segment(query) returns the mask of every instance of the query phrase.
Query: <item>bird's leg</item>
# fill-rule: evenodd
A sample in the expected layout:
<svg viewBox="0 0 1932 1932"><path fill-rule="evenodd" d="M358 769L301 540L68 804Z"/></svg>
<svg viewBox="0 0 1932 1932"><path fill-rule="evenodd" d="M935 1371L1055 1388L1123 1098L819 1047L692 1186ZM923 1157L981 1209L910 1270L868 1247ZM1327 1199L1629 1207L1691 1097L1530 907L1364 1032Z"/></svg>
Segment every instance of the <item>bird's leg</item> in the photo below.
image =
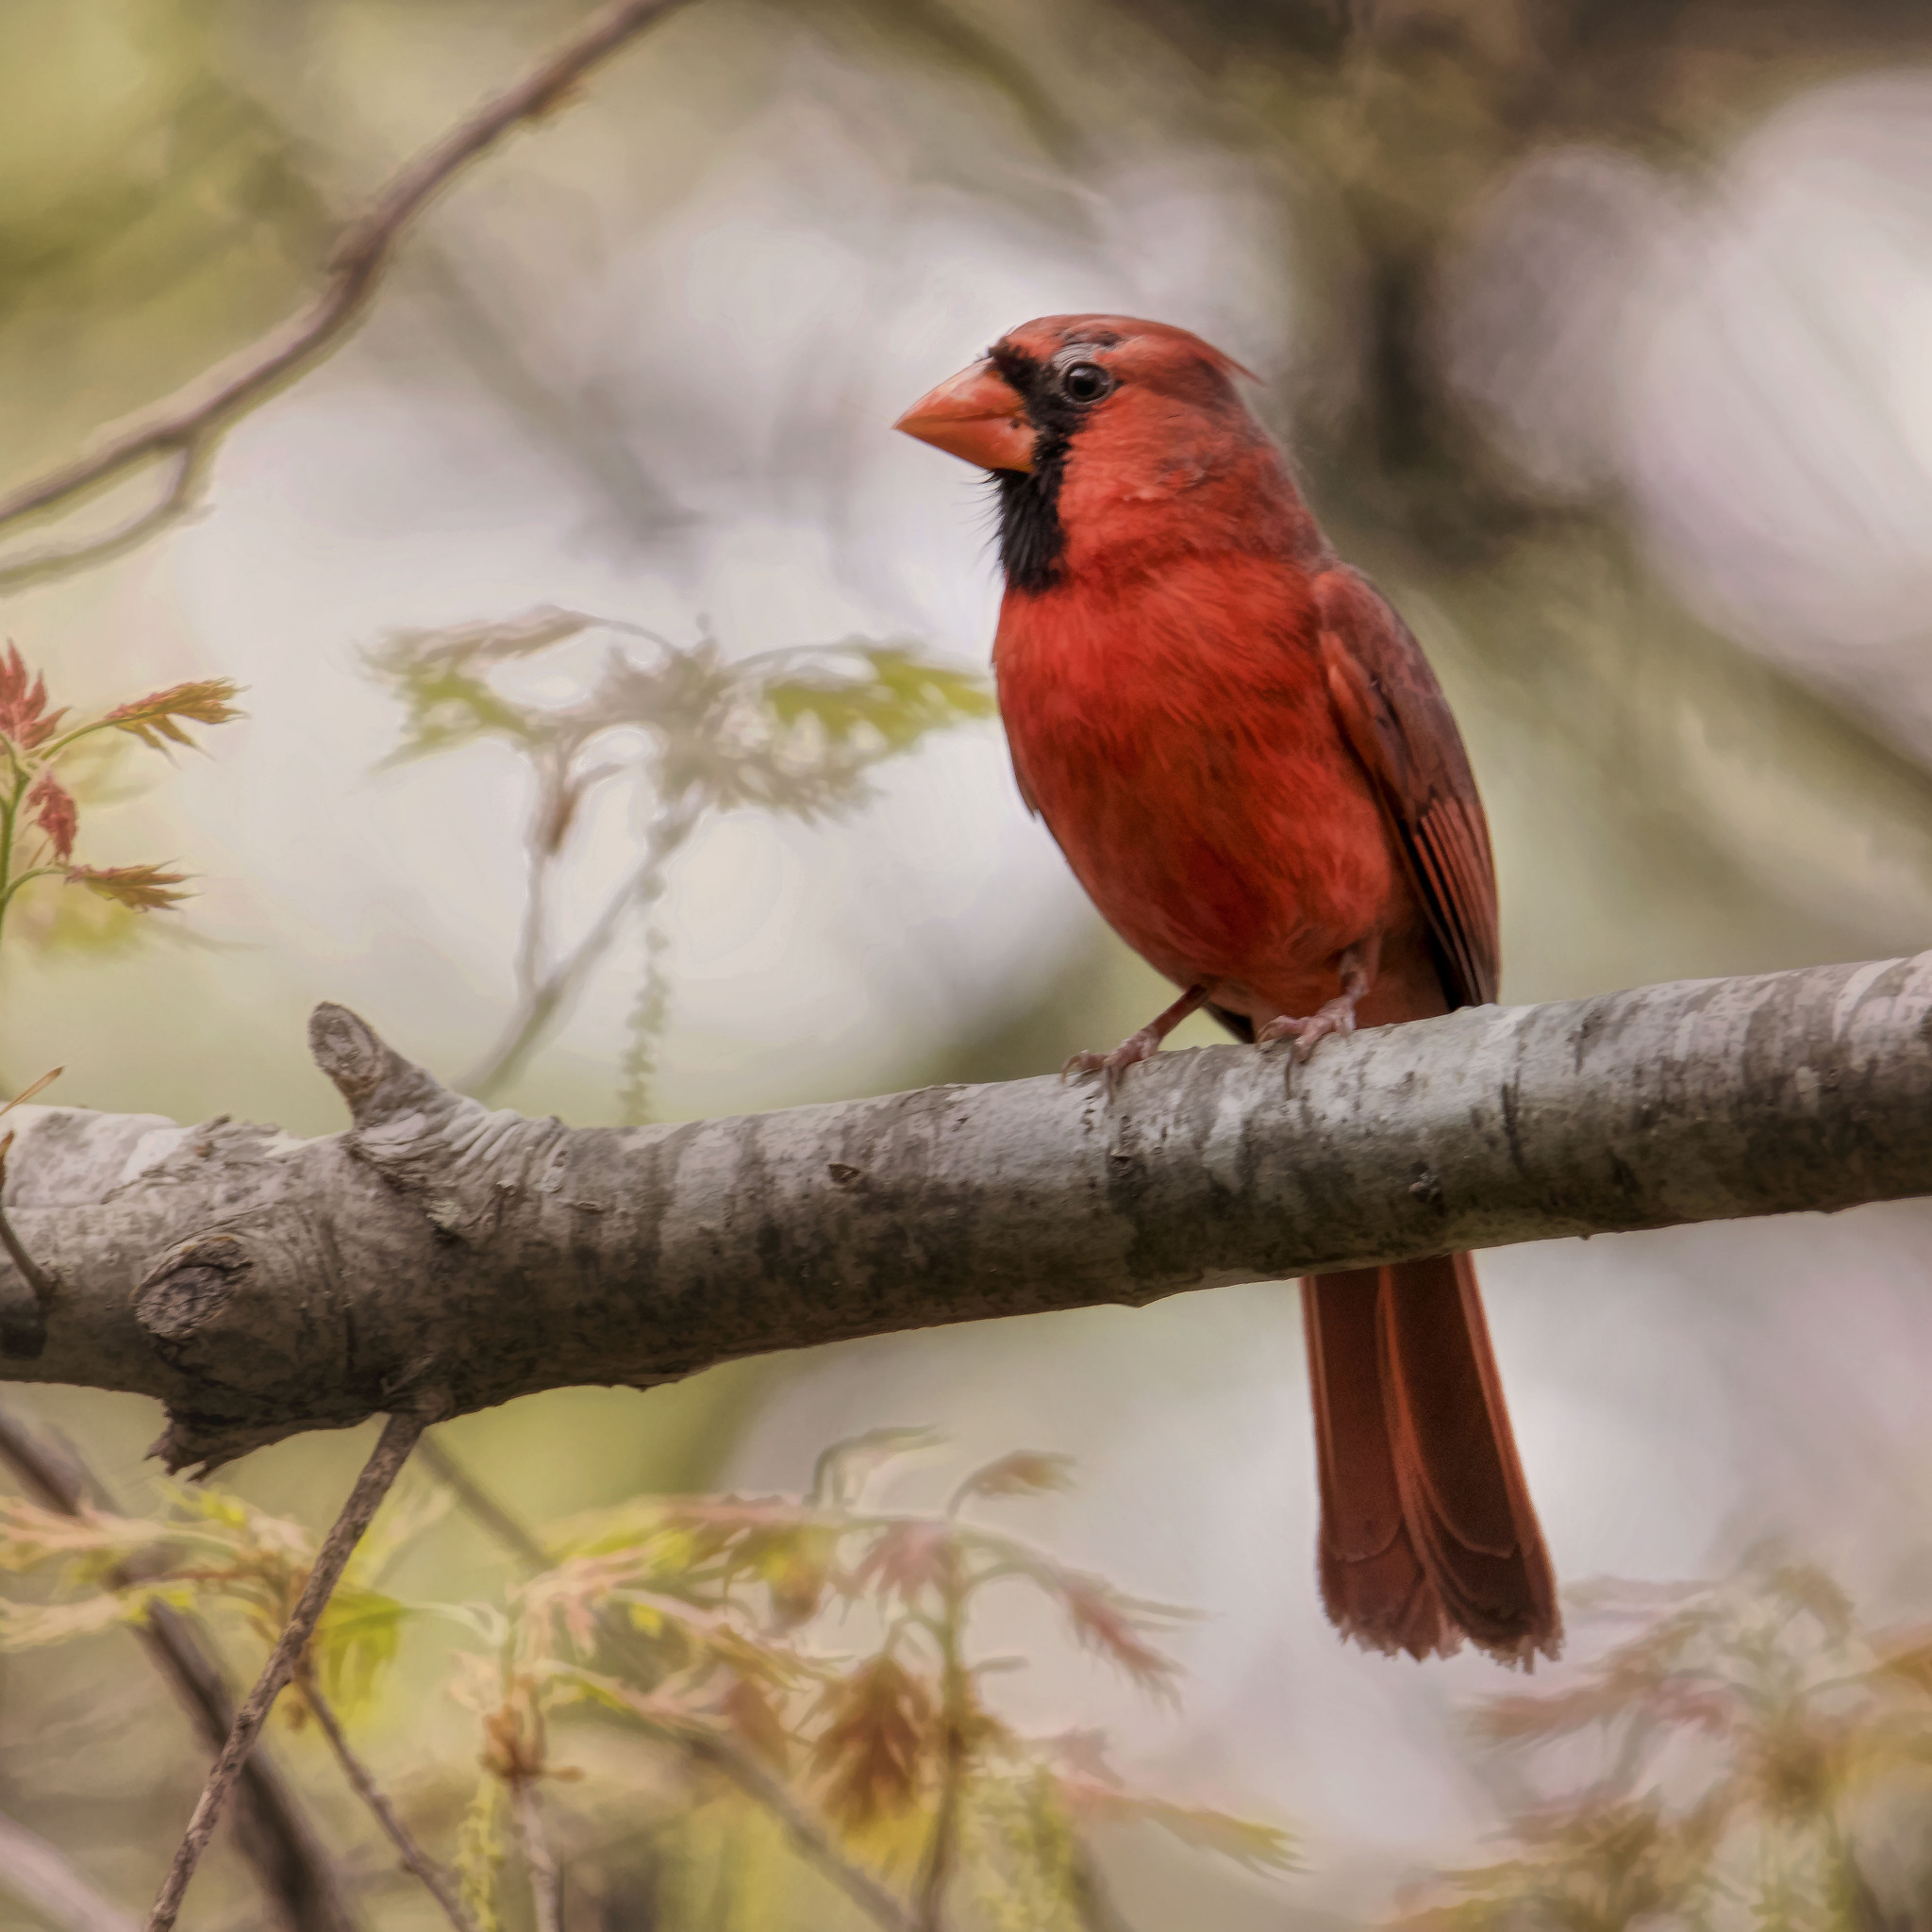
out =
<svg viewBox="0 0 1932 1932"><path fill-rule="evenodd" d="M1304 1018L1279 1016L1257 1031L1257 1044L1266 1044L1289 1036L1295 1040L1294 1058L1298 1063L1307 1060L1321 1039L1330 1034L1346 1035L1356 1030L1355 1008L1371 989L1380 948L1372 941L1344 949L1338 961L1341 989L1340 995L1324 1003L1314 1014Z"/></svg>
<svg viewBox="0 0 1932 1932"><path fill-rule="evenodd" d="M1129 1037L1110 1053L1079 1052L1069 1058L1062 1070L1062 1080L1074 1074L1102 1073L1108 1100L1114 1099L1127 1067L1155 1056L1167 1034L1208 999L1208 987L1198 984L1191 987L1145 1027Z"/></svg>

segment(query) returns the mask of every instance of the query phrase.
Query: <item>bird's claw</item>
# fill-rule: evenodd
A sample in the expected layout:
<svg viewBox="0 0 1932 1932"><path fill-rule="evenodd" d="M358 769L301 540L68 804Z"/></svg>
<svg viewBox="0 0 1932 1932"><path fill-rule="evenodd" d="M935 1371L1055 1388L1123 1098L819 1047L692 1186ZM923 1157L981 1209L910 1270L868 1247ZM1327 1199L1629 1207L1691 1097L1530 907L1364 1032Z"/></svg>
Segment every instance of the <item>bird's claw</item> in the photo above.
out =
<svg viewBox="0 0 1932 1932"><path fill-rule="evenodd" d="M1297 1064L1306 1062L1321 1040L1330 1035L1346 1036L1356 1031L1355 1000L1345 995L1326 1002L1315 1014L1305 1017L1280 1016L1265 1024L1257 1035L1257 1044L1268 1044L1284 1038L1294 1039L1293 1058Z"/></svg>
<svg viewBox="0 0 1932 1932"><path fill-rule="evenodd" d="M1070 1057L1061 1070L1061 1080L1097 1073L1102 1074L1106 1096L1109 1103L1117 1096L1125 1073L1130 1066L1152 1058L1160 1048L1160 1036L1151 1027L1135 1033L1109 1053L1079 1052Z"/></svg>

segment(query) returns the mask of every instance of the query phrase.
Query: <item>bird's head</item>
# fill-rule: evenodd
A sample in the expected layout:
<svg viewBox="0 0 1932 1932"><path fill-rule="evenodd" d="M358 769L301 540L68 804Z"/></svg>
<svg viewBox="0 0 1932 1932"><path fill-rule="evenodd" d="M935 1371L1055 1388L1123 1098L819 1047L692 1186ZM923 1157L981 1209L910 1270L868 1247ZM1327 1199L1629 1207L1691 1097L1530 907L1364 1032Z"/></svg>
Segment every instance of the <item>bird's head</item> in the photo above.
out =
<svg viewBox="0 0 1932 1932"><path fill-rule="evenodd" d="M1116 570L1128 555L1151 563L1174 551L1281 542L1283 514L1307 521L1270 439L1243 403L1235 382L1249 372L1201 339L1178 327L1121 316L1083 315L1040 318L1004 335L981 359L925 395L899 419L896 428L991 471L1000 491L1000 554L1009 588L1025 593L1049 590L1104 558Z"/></svg>

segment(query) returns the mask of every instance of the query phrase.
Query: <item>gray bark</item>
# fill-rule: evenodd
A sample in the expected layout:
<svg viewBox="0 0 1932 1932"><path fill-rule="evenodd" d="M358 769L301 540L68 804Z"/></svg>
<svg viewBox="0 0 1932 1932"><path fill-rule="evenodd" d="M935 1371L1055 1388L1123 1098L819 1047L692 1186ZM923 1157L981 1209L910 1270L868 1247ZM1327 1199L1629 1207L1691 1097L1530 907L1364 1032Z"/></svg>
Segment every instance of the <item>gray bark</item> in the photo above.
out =
<svg viewBox="0 0 1932 1932"><path fill-rule="evenodd" d="M341 1008L318 1008L310 1042L354 1118L346 1133L303 1142L251 1125L30 1108L9 1168L5 1205L22 1241L55 1279L42 1352L0 1359L0 1374L147 1392L169 1406L158 1452L172 1467L212 1464L308 1427L350 1424L377 1410L465 1411L554 1386L666 1381L732 1357L896 1329L1105 1303L1139 1306L1177 1291L1533 1240L1853 1205L1932 1192L1932 952L1914 958L1658 987L1529 1008L1483 1008L1325 1042L1306 1067L1278 1053L1234 1046L1167 1054L1133 1072L1111 1108L1091 1082L948 1087L760 1116L636 1128L578 1128L484 1108L405 1060ZM0 1298L26 1299L21 1277L0 1262Z"/></svg>

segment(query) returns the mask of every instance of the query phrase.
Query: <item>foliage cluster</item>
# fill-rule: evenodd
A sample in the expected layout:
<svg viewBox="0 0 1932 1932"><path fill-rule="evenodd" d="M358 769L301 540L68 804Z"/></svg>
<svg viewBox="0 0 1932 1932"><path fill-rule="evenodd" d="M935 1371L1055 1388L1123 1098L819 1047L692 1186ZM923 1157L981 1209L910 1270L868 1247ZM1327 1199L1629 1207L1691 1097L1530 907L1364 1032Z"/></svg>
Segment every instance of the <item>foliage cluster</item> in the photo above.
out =
<svg viewBox="0 0 1932 1932"><path fill-rule="evenodd" d="M645 968L633 1007L621 1086L625 1119L646 1117L657 1038L665 1018L664 935L650 919L667 886L667 867L706 816L756 807L810 823L865 802L872 770L941 728L991 714L991 698L980 678L929 661L907 645L856 640L728 658L710 637L681 646L624 622L547 607L507 621L393 634L367 658L371 673L403 706L403 739L389 764L452 753L489 740L508 747L526 768L532 784L525 835L526 873L513 1012L498 1043L462 1084L481 1095L500 1090L535 1050L634 916L645 924ZM559 884L574 835L605 792L627 792L634 823L633 859L616 886L566 935ZM580 647L592 635L608 641L594 656Z"/></svg>
<svg viewBox="0 0 1932 1932"><path fill-rule="evenodd" d="M1434 1880L1400 1923L1403 1932L1628 1932L1641 1922L1663 1921L1707 1932L1861 1932L1874 1922L1857 1829L1866 1806L1889 1790L1907 1789L1932 1763L1932 1642L1924 1632L1887 1633L1862 1626L1845 1594L1824 1570L1765 1544L1723 1583L1670 1586L1605 1581L1571 1592L1576 1636L1594 1624L1613 1640L1551 1690L1491 1698L1474 1714L1474 1737L1495 1772L1515 1788L1507 1857Z"/></svg>
<svg viewBox="0 0 1932 1932"><path fill-rule="evenodd" d="M8 913L29 887L46 880L79 885L126 913L170 908L184 898L185 874L152 864L96 867L74 859L80 824L80 795L100 781L105 764L125 735L155 750L192 743L187 725L217 725L241 715L231 705L238 687L224 678L184 682L71 724L69 708L52 708L44 676L31 672L14 644L0 653L0 937L5 934ZM58 922L51 914L41 921L42 937L60 937Z"/></svg>
<svg viewBox="0 0 1932 1932"><path fill-rule="evenodd" d="M421 1535L450 1494L428 1487L385 1510L325 1612L284 1708L298 1727L313 1709L328 1727L369 1707L407 1624L423 1619L458 1631L449 1688L476 1716L481 1775L454 1840L457 1888L467 1921L487 1932L515 1909L511 1874L541 1890L551 1882L565 1785L580 1820L618 1804L633 1826L657 1792L655 1827L676 1851L681 1886L715 1888L722 1874L797 1859L771 1824L818 1831L841 1859L905 1900L905 1923L1039 1929L1094 1923L1099 1882L1085 1847L1094 1823L1140 1818L1252 1867L1290 1865L1291 1842L1282 1830L1133 1790L1111 1770L1098 1732L1030 1737L1000 1714L985 1694L986 1679L1020 1660L978 1653L973 1622L987 1593L1008 1584L1039 1593L1075 1641L1153 1697L1174 1701L1179 1670L1158 1639L1183 1613L1138 1600L1019 1538L972 1520L979 1506L1063 1487L1064 1457L1016 1452L967 1475L941 1512L887 1511L868 1500L882 1471L933 1441L925 1431L891 1430L842 1443L822 1457L809 1491L791 1496L644 1498L558 1524L541 1540L547 1562L491 1603L413 1603L382 1587L395 1555ZM0 1608L0 1645L15 1651L85 1637L144 1618L156 1604L203 1611L265 1650L284 1624L315 1556L310 1534L214 1488L171 1487L164 1515L142 1520L94 1508L73 1518L16 1498L0 1502L0 1570L48 1573L54 1590ZM608 1726L651 1746L642 1759L598 1754L594 1777L558 1758L556 1733Z"/></svg>

